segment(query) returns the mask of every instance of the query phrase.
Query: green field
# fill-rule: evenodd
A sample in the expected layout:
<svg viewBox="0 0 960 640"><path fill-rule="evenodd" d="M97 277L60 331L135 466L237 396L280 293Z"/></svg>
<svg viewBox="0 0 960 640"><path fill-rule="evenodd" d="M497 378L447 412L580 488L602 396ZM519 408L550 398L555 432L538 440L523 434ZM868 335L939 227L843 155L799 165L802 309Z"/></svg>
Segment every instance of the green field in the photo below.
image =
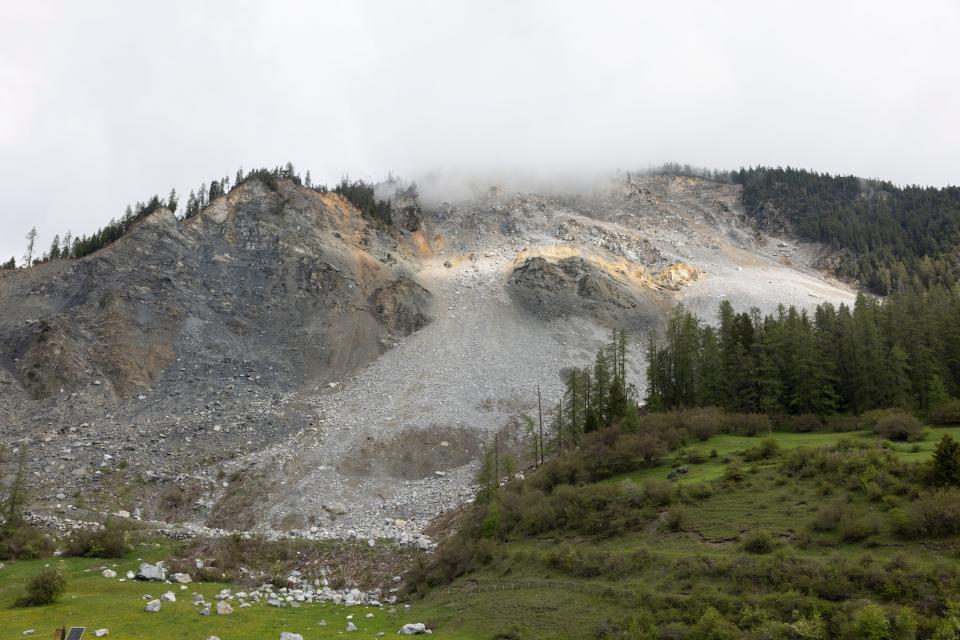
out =
<svg viewBox="0 0 960 640"><path fill-rule="evenodd" d="M842 433L831 432L791 433L775 432L762 436L717 435L705 441L695 441L680 450L671 453L664 464L644 469L607 480L612 481L630 480L640 482L658 478L665 478L670 469L682 464L688 465L689 473L680 477L677 481L680 486L715 480L722 476L727 464L723 460L757 445L760 440L767 438L774 439L782 450L833 445L843 439L851 439L877 443L878 437L868 431L853 431ZM921 462L929 458L937 442L944 433L950 433L956 438L960 438L960 427L929 427L925 439L910 443L887 443L888 447L904 462ZM694 454L705 459L703 463L691 464L685 460L685 455Z"/></svg>
<svg viewBox="0 0 960 640"><path fill-rule="evenodd" d="M13 608L14 601L20 596L29 577L56 559L9 562L0 571L0 638L23 638L23 630L34 629L36 638L51 638L54 630L62 624L87 627L91 638L93 629L108 628L110 638L146 639L151 638L194 638L204 640L212 634L226 640L279 638L281 631L300 633L305 639L342 637L350 614L359 630L350 636L371 637L382 631L391 636L404 624L411 622L427 622L431 613L428 607L416 603L407 610L400 604L390 613L391 607L341 606L319 604L279 609L263 604L244 609L235 606L233 614L202 616L191 602L191 593L202 593L208 603L223 588L239 589L232 585L217 583L193 583L181 591L177 585L131 581L123 582L102 577L101 572L104 567L114 568L120 576L139 565L138 557L158 560L166 556L155 549L140 549L135 556L122 560L103 560L70 558L64 560L68 580L67 593L54 605L32 608ZM144 593L157 598L166 591L177 593L177 603L163 603L160 613L146 613ZM440 631L432 636L440 638L467 638L472 636ZM371 612L374 618L365 618Z"/></svg>

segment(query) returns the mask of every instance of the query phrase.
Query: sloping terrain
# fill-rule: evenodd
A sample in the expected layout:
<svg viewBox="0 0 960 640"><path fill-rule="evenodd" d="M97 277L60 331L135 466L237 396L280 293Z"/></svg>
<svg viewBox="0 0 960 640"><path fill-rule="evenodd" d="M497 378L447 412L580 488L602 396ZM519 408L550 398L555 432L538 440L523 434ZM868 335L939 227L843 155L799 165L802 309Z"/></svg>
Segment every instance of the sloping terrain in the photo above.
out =
<svg viewBox="0 0 960 640"><path fill-rule="evenodd" d="M183 521L233 529L265 527L313 531L314 535L359 535L410 538L437 514L470 498L477 460L495 431L503 431L505 447L523 447L522 413L536 417L536 385L540 384L548 410L560 395L559 368L588 360L613 326L627 326L638 344L678 301L709 318L725 296L738 307L852 301L854 291L811 268L819 248L758 234L742 222L738 187L692 178L646 177L612 181L589 194L549 195L486 193L473 199L405 209L402 224L378 230L343 198L281 181L275 191L257 180L244 183L186 222L160 210L122 239L89 257L0 274L0 414L5 442L28 444L36 479L36 508L79 519L118 509L162 521ZM636 348L630 378L642 389L644 368Z"/></svg>

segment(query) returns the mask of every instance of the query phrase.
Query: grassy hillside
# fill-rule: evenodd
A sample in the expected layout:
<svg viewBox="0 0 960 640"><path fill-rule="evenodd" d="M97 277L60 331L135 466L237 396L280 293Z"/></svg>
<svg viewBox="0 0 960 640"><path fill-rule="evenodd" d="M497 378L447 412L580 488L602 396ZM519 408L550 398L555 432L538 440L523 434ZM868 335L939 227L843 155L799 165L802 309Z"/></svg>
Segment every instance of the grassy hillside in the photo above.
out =
<svg viewBox="0 0 960 640"><path fill-rule="evenodd" d="M949 604L960 596L959 529L927 527L924 519L949 520L956 495L931 494L925 479L931 451L944 432L960 437L959 429L934 428L917 443L890 443L870 433L777 433L761 436L717 435L678 449L660 464L593 482L548 487L542 476L558 476L549 463L520 482L511 482L489 506L480 506L465 518L466 536L447 545L434 565L423 569L424 603L436 609L439 628L456 628L486 638L928 638L950 625ZM690 470L674 483L666 482L666 474L683 464ZM879 636L868 635L870 624L879 625Z"/></svg>

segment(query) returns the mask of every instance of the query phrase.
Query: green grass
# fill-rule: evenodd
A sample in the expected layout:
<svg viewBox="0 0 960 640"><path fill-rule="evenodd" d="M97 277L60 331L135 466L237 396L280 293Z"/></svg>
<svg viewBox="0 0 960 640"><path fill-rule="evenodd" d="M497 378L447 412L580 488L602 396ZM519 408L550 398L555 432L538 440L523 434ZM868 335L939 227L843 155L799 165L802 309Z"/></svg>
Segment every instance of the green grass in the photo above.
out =
<svg viewBox="0 0 960 640"><path fill-rule="evenodd" d="M680 486L717 480L722 477L727 466L724 460L758 445L762 439L771 438L783 450L834 445L842 439L862 440L876 442L880 439L869 431L792 433L775 432L761 436L718 435L703 441L696 441L668 455L663 464L610 478L608 482L630 481L642 483L652 479L665 479L668 472L682 464L688 467L689 473L679 477L676 483ZM929 458L942 435L949 432L953 437L960 439L960 427L929 427L926 437L922 441L907 443L889 443L890 447L903 462L921 462ZM684 460L684 454L696 454L705 460L701 463L691 463Z"/></svg>
<svg viewBox="0 0 960 640"><path fill-rule="evenodd" d="M263 604L244 609L235 606L233 615L202 616L191 602L191 593L202 593L209 603L222 588L238 589L232 585L216 583L192 583L183 591L176 585L132 581L122 582L102 577L101 572L104 566L115 568L120 576L138 566L137 557L159 559L165 555L155 548L148 553L141 549L136 555L124 560L63 559L68 581L66 594L54 605L30 608L14 608L13 604L22 593L26 582L45 565L59 561L55 559L8 562L0 572L0 639L23 638L23 630L34 629L36 638L50 638L56 628L63 624L87 627L91 638L93 629L108 628L111 638L147 639L166 638L196 638L201 640L213 634L225 640L277 639L282 631L301 633L305 639L342 637L350 614L359 630L350 636L369 638L382 631L391 636L406 622L431 622L435 615L428 606L414 604L409 610L398 604L394 613L387 612L390 607L340 606L326 604L304 605L298 609L276 609ZM148 613L143 610L146 603L142 596L147 593L157 598L167 591L177 593L177 603L163 603L160 613ZM440 630L431 637L457 639L478 637L457 631ZM371 612L375 616L369 620L363 616Z"/></svg>

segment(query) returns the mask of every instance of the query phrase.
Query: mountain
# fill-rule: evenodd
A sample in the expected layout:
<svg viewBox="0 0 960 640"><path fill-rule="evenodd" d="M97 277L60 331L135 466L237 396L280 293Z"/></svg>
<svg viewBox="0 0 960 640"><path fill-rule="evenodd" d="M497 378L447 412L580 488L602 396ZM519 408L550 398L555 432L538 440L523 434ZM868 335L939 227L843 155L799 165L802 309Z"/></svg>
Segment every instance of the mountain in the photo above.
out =
<svg viewBox="0 0 960 640"><path fill-rule="evenodd" d="M160 523L179 522L232 529L269 528L414 539L433 517L470 499L478 461L496 431L506 448L522 446L523 414L536 415L537 384L550 408L563 392L557 372L573 363L587 363L615 326L630 329L635 349L628 367L633 383L644 386L639 345L679 301L703 317L714 317L720 299L769 311L779 302L811 308L822 301L852 302L854 290L813 267L828 254L821 246L755 230L745 215L739 185L695 177L619 175L588 190L535 193L485 189L465 198L421 198L405 186L377 185L393 201L390 217L355 196L302 186L297 180L249 178L184 221L159 207L118 240L83 258L0 272L0 413L6 442L27 446L36 483L34 512L54 517L95 518L121 508Z"/></svg>

